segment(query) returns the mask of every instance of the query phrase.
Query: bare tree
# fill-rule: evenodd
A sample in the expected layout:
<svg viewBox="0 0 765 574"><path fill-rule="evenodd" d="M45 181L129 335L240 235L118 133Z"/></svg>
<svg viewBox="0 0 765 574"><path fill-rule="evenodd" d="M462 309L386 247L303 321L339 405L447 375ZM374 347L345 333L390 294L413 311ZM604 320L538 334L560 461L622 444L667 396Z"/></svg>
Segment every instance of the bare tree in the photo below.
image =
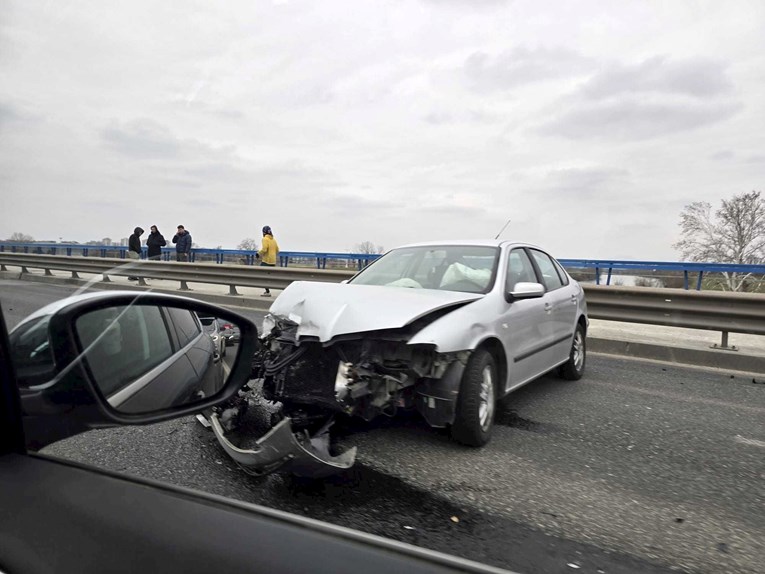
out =
<svg viewBox="0 0 765 574"><path fill-rule="evenodd" d="M9 237L8 241L15 242L33 242L34 238L30 235L19 232L15 232Z"/></svg>
<svg viewBox="0 0 765 574"><path fill-rule="evenodd" d="M256 239L252 238L245 238L238 244L237 249L242 250L257 250L259 247L259 243Z"/></svg>
<svg viewBox="0 0 765 574"><path fill-rule="evenodd" d="M384 253L384 247L380 245L376 245L370 241L364 241L354 246L354 252L362 254L379 254Z"/></svg>
<svg viewBox="0 0 765 574"><path fill-rule="evenodd" d="M686 206L682 212L680 223L682 239L674 244L685 260L743 264L760 264L765 262L765 201L760 192L752 192L733 196L731 200L722 200L720 208L712 214L712 205L706 202L695 202ZM741 291L752 274L734 273L724 273L723 289L734 291Z"/></svg>

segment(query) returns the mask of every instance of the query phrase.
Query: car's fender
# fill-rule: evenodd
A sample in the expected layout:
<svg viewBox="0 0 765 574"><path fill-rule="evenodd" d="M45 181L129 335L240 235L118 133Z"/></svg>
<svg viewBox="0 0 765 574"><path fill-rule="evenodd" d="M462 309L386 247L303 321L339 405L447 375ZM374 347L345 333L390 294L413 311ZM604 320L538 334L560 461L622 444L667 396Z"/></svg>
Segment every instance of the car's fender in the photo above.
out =
<svg viewBox="0 0 765 574"><path fill-rule="evenodd" d="M505 302L502 298L491 293L481 299L460 307L434 321L415 334L408 342L412 345L423 344L434 345L439 353L447 353L468 350L474 350L483 341L492 337L503 340L498 331L498 324Z"/></svg>

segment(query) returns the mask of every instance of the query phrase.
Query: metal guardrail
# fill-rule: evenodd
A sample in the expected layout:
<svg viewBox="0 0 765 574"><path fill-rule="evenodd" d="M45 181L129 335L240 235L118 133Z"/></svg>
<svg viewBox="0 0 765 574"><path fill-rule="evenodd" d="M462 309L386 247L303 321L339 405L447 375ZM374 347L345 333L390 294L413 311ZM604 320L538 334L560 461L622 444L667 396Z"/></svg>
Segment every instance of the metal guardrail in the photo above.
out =
<svg viewBox="0 0 765 574"><path fill-rule="evenodd" d="M28 272L28 268L43 269L46 275L51 275L50 270L70 271L73 278L79 279L79 273L101 274L106 282L110 281L109 276L139 277L139 285L145 285L144 279L175 280L181 282L180 290L189 290L187 283L192 282L225 285L229 286L231 295L238 295L236 287L248 287L278 289L283 289L293 281L339 282L352 276L354 273L343 270L332 270L294 269L278 267L249 267L237 265L218 265L139 260L125 260L114 258L88 258L12 253L0 253L0 270L5 270L6 265L21 267L23 273Z"/></svg>
<svg viewBox="0 0 765 574"><path fill-rule="evenodd" d="M709 291L701 292L676 289L609 287L584 284L589 315L592 319L598 319L718 331L722 333L721 343L717 348L732 349L728 344L728 333L733 332L746 334L765 335L765 295L758 294Z"/></svg>
<svg viewBox="0 0 765 574"><path fill-rule="evenodd" d="M611 287L583 284L586 293L590 318L598 319L710 330L723 332L721 348L728 348L728 332L765 335L765 295L743 293L686 291L678 289ZM0 253L0 269L5 270L7 265L22 268L22 273L31 268L44 270L49 276L51 270L70 271L75 278L79 278L78 272L102 274L107 282L109 276L128 276L179 281L183 290L188 290L188 282L229 285L231 295L238 295L236 286L277 289L284 289L293 281L311 281L338 282L352 277L353 272L342 270L321 270L182 263L169 263L158 261L131 261L127 263L120 259L86 258L73 258L45 255Z"/></svg>
<svg viewBox="0 0 765 574"><path fill-rule="evenodd" d="M641 273L682 272L684 289L689 290L691 281L690 274L696 274L695 290L701 290L704 277L709 273L765 275L765 264L744 265L720 263L608 260L582 259L559 259L560 263L568 270L593 270L596 284L601 284L601 274L606 273L605 284L611 286L615 271L631 271ZM93 257L109 257L113 254L122 259L126 258L127 246L47 243L0 242L0 252L16 252L57 255ZM379 257L378 254L340 253L324 252L280 252L279 266L304 265L326 270L329 261L341 265L344 261L346 268L361 269ZM250 267L256 264L255 252L250 250L228 249L210 249L196 248L191 250L190 261L193 263L208 257L218 264L232 263L237 259ZM165 261L175 260L175 248L171 246L162 249L161 259ZM142 247L142 258L146 260L146 247Z"/></svg>
<svg viewBox="0 0 765 574"><path fill-rule="evenodd" d="M0 252L37 254L44 255L98 257L106 258L115 253L121 259L127 259L128 246L115 245L93 245L83 244L0 242ZM352 262L355 269L360 269L381 256L378 254L364 254L324 252L300 252L284 251L279 253L279 266L286 267L293 263L307 260L313 262L317 269L326 269L328 261L334 260ZM196 262L197 257L211 256L216 264L224 264L227 259L237 258L243 260L244 264L251 266L256 265L255 250L193 248L190 253L190 262ZM175 248L172 246L161 249L161 261L173 261L175 257ZM141 259L147 259L147 246L142 246Z"/></svg>

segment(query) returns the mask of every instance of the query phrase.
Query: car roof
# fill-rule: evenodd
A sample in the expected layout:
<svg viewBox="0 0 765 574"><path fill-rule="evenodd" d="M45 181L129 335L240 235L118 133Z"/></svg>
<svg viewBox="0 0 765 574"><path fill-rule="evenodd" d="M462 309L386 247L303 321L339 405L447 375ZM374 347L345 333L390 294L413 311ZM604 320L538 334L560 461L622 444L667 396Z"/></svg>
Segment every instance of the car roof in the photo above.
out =
<svg viewBox="0 0 765 574"><path fill-rule="evenodd" d="M462 240L448 240L425 242L415 243L400 246L394 249L404 248L419 247L454 246L473 246L496 247L500 247L508 245L533 247L543 249L536 245L529 243L515 240L497 239L485 239L481 240L473 239L466 239Z"/></svg>

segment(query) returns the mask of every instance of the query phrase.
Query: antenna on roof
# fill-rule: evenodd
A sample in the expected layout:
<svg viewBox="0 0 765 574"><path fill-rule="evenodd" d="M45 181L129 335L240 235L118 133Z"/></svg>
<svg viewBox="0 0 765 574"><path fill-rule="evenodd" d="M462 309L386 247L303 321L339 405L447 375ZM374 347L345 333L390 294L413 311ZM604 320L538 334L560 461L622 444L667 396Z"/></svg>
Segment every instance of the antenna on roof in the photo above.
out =
<svg viewBox="0 0 765 574"><path fill-rule="evenodd" d="M512 219L508 219L506 223L495 237L494 240L498 239L501 234L503 233L510 223Z"/></svg>

